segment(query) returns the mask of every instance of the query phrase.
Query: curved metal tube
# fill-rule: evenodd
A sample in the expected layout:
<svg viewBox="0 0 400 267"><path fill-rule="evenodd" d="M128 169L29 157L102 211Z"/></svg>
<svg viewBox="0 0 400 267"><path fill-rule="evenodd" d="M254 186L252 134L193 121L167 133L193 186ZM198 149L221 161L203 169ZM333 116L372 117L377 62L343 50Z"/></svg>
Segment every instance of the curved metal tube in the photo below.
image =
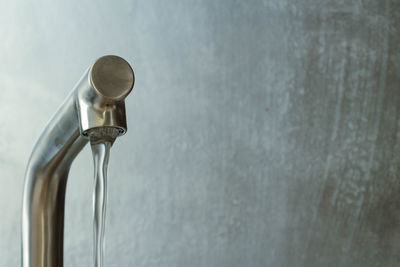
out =
<svg viewBox="0 0 400 267"><path fill-rule="evenodd" d="M119 136L126 132L126 123L124 99L132 90L134 82L134 76L133 71L127 62L118 56L106 56L99 59L89 68L50 121L36 143L32 153L26 170L23 203L22 228L22 267L63 267L64 202L67 179L72 161L87 143L94 129L104 128L96 133L93 138L115 139L115 136L108 135L117 132L106 130L111 128L118 129Z"/></svg>

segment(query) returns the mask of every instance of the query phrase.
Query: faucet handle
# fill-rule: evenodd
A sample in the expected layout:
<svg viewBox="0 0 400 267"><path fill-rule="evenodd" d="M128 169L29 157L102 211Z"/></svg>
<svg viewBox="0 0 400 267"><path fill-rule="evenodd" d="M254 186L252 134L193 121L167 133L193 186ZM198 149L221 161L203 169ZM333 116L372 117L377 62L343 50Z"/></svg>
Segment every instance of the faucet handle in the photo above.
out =
<svg viewBox="0 0 400 267"><path fill-rule="evenodd" d="M120 57L109 55L97 59L93 65L86 71L76 86L75 93L75 98L79 122L80 132L85 138L90 138L89 133L91 130L101 128L116 128L118 131L118 135L123 135L127 130L125 103L124 99L132 90L135 80L134 73L129 63ZM107 133L100 130L100 133Z"/></svg>
<svg viewBox="0 0 400 267"><path fill-rule="evenodd" d="M120 57L111 55L101 57L95 61L90 70L89 77L94 90L99 94L107 99L116 101L123 100L131 91L133 87L135 79L133 70L127 61Z"/></svg>

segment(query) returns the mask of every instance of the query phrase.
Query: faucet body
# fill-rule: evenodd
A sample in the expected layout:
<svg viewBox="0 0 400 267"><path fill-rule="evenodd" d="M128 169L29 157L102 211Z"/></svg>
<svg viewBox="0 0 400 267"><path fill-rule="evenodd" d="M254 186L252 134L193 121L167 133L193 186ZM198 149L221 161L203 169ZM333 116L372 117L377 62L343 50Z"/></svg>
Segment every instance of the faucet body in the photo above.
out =
<svg viewBox="0 0 400 267"><path fill-rule="evenodd" d="M105 56L97 60L84 74L81 79L49 122L36 143L26 168L23 202L22 227L22 267L63 267L63 259L64 209L66 186L70 167L72 162L89 140L94 132L96 139L115 139L115 134L108 137L108 133L123 134L127 131L124 99L132 90L134 82L134 75L133 71L127 62L118 56ZM106 131L111 128L119 131ZM102 131L94 131L99 129L106 129Z"/></svg>

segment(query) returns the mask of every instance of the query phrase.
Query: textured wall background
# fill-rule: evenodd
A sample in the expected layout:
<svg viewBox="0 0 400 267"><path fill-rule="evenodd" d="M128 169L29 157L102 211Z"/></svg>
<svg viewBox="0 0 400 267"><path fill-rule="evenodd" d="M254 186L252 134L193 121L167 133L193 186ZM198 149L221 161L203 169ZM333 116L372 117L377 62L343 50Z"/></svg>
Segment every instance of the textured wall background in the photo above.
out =
<svg viewBox="0 0 400 267"><path fill-rule="evenodd" d="M398 266L400 262L400 78L400 2L395 0L353 0L187 1L0 1L0 166L1 174L0 197L0 267L20 266L20 220L24 170L35 141L46 123L84 71L97 57L107 54L118 54L133 64L137 79L134 93L127 100L129 132L113 146L109 169L109 199L106 235L106 266L193 266L235 267L243 266ZM67 190L65 242L65 267L92 265L92 235L91 202L93 171L90 151L87 147L73 164Z"/></svg>

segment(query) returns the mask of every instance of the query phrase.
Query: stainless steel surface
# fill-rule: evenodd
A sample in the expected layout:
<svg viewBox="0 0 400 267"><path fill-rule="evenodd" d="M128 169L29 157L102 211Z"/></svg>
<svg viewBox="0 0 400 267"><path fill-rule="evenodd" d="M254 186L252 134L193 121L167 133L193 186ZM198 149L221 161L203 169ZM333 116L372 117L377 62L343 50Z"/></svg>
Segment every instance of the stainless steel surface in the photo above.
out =
<svg viewBox="0 0 400 267"><path fill-rule="evenodd" d="M99 59L86 72L62 105L47 125L34 148L27 167L24 190L22 224L23 262L23 267L63 267L64 206L66 186L71 163L86 144L92 132L98 138L116 138L113 129L118 129L117 134L123 134L126 130L126 121L124 99L133 87L133 71L124 59L114 56L107 56ZM106 90L100 91L102 87L101 81L106 81ZM94 69L107 70L102 72L90 71ZM96 91L92 84L96 81ZM117 97L113 92L118 91Z"/></svg>

